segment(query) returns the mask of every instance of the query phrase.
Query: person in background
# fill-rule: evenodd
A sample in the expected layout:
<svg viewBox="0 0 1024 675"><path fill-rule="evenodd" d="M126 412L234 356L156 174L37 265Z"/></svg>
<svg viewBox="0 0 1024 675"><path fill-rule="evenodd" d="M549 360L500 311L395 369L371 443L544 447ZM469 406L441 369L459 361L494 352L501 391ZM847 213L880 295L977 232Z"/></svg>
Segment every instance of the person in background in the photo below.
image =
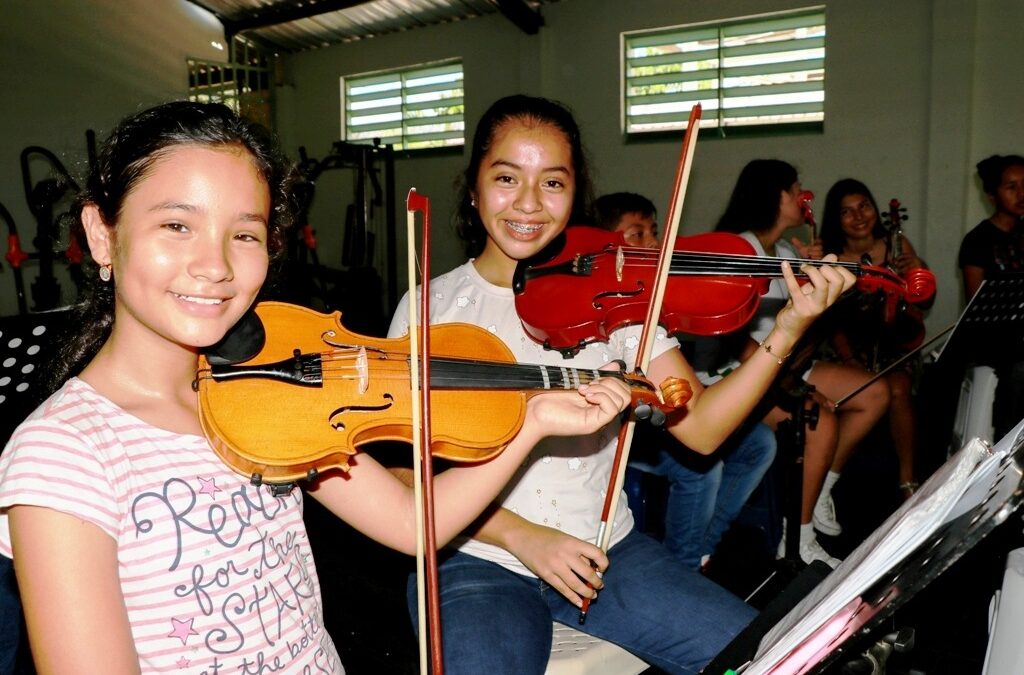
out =
<svg viewBox="0 0 1024 675"><path fill-rule="evenodd" d="M804 466L804 482L801 523L801 556L818 550L814 529L833 537L843 531L836 517L831 491L852 452L887 410L890 396L888 386L884 380L875 381L831 416L834 420L834 437L829 412L834 410L834 401L866 383L871 378L863 369L820 361L811 361L793 365L793 372L811 386L823 412L816 430L808 430ZM757 255L790 258L799 257L796 250L782 238L785 231L805 223L799 197L802 189L796 169L784 161L773 159L756 159L748 163L741 171L725 211L716 226L716 230L737 233L751 243ZM774 326L773 314L781 304L787 301L789 290L777 280L771 280L768 293L762 296L757 314L750 324L750 337L746 351ZM771 426L790 415L783 408L775 407L765 419ZM825 445L833 438L832 452L827 448L812 449L812 443ZM820 434L820 438L812 438L812 434Z"/></svg>
<svg viewBox="0 0 1024 675"><path fill-rule="evenodd" d="M882 225L877 202L866 185L857 180L848 178L836 182L827 193L821 227L822 252L836 254L840 261L886 267L902 275L911 269L926 266L907 237L890 232ZM863 297L858 310L837 318L837 329L830 338L838 362L874 373L904 355L910 348L905 344L924 337L922 309L905 303L888 322L883 315L885 298L880 293ZM904 499L912 496L919 485L915 477L916 421L913 399L913 361L907 361L905 366L891 371L885 377L891 393L888 415L889 429L899 466L898 483Z"/></svg>
<svg viewBox="0 0 1024 675"><path fill-rule="evenodd" d="M963 278L965 298L969 302L983 281L1007 275L1024 273L1024 157L1017 155L992 155L978 162L976 166L983 190L993 205L992 215L982 221L964 236L959 251L959 265ZM996 440L1007 432L1020 420L1024 410L1024 339L1019 331L1008 331L998 336L994 335L983 359L995 368L998 380L993 409L993 422Z"/></svg>
<svg viewBox="0 0 1024 675"><path fill-rule="evenodd" d="M777 444L773 431L763 423L747 421L710 456L699 455L682 446L669 435L658 431L638 431L633 444L631 466L667 478L668 494L664 519L663 545L686 566L705 568L720 541L775 459ZM610 231L622 233L627 245L648 248L658 247L656 207L648 198L635 193L619 192L601 196L594 201L594 220L596 225ZM696 370L697 376L706 387L719 379L710 377L706 371Z"/></svg>

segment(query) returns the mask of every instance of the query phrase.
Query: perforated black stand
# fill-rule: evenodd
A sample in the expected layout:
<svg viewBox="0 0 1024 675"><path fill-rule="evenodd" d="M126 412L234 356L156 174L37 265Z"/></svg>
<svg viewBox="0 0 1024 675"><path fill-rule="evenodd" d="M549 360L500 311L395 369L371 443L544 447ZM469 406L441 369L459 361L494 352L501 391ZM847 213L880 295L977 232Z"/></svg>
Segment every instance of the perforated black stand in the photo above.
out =
<svg viewBox="0 0 1024 675"><path fill-rule="evenodd" d="M5 445L14 430L43 400L45 393L40 385L40 379L45 375L57 348L57 338L65 329L70 312L65 309L35 314L21 314L0 319L0 449ZM23 619L11 560L0 556L0 672L15 675L27 675L34 673L28 648L22 629Z"/></svg>
<svg viewBox="0 0 1024 675"><path fill-rule="evenodd" d="M0 444L5 444L18 424L42 402L44 395L40 387L40 378L45 375L57 348L56 341L65 328L70 314L69 310L55 310L50 312L23 314L0 318Z"/></svg>

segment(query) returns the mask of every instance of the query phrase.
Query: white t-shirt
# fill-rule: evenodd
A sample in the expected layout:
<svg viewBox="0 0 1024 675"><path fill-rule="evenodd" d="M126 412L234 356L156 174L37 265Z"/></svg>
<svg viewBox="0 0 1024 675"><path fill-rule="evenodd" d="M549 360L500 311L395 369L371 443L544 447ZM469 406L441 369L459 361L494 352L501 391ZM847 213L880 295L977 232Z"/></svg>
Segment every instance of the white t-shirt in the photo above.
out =
<svg viewBox="0 0 1024 675"><path fill-rule="evenodd" d="M227 468L202 436L184 435L157 428L125 412L80 379L73 378L40 406L14 433L0 460L0 554L13 557L7 509L14 504L40 506L75 516L98 527L117 542L118 571L132 633L143 673L237 673L241 672L344 673L338 654L324 627L320 587L302 517L302 492L297 490L278 498Z"/></svg>
<svg viewBox="0 0 1024 675"><path fill-rule="evenodd" d="M529 521L558 529L580 539L595 543L601 510L611 471L619 425L614 422L595 434L579 437L548 437L537 445L497 499L501 505ZM591 343L571 359L564 359L559 352L546 350L526 334L515 310L513 290L486 282L471 261L431 281L430 324L461 322L483 327L503 340L519 362L592 369L620 358L631 366L635 361L641 327L633 326L614 331L607 343ZM499 547L463 538L456 542L460 551L495 562L517 573L534 576L514 555ZM617 543L632 529L633 520L623 493L615 515L611 543ZM389 338L408 335L408 293L399 304L389 330ZM666 337L664 331L658 330L653 356L678 346L675 339Z"/></svg>
<svg viewBox="0 0 1024 675"><path fill-rule="evenodd" d="M749 324L750 335L755 341L760 342L765 339L774 326L777 315L789 300L789 293L784 278L771 279L768 292L762 295L757 312ZM800 258L795 249L788 243L780 239L775 245L776 253L774 257L783 258ZM747 230L740 235L752 244L758 256L767 256L765 250L753 232Z"/></svg>
<svg viewBox="0 0 1024 675"><path fill-rule="evenodd" d="M760 297L758 308L746 327L752 339L760 343L771 331L775 323L777 315L789 300L789 293L783 278L771 279L768 291ZM698 349L704 348L707 354L706 358L697 358L703 369L695 371L704 386L709 386L719 381L729 373L739 367L740 361L735 358L729 358L722 362L717 362L718 354L714 344L717 338L698 338ZM767 257L765 250L753 232L746 231L739 234L754 247L756 256ZM776 243L777 258L798 258L798 253L787 243L781 240ZM710 360L710 365L700 362Z"/></svg>

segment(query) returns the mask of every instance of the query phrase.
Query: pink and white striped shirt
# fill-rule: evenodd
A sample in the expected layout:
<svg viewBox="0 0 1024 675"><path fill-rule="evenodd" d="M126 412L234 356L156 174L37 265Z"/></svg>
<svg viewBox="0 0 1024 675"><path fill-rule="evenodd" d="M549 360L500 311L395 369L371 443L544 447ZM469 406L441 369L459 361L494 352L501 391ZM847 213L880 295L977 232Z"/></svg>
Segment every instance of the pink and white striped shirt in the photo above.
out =
<svg viewBox="0 0 1024 675"><path fill-rule="evenodd" d="M301 491L275 498L224 466L203 437L175 433L154 427L126 412L75 377L52 396L17 429L0 459L0 553L13 558L7 508L15 504L47 507L93 523L117 541L120 582L142 671L146 673L343 673L334 644L324 628L320 588L302 515Z"/></svg>

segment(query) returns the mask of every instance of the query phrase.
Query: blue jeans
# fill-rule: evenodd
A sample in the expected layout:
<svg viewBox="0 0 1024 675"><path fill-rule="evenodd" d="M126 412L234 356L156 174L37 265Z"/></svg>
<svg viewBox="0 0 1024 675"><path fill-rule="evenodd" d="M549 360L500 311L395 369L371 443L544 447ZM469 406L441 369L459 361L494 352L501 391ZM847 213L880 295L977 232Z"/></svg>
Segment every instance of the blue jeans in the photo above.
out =
<svg viewBox="0 0 1024 675"><path fill-rule="evenodd" d="M744 435L732 438L710 457L704 457L678 446L674 449L689 454L684 455L664 449L658 450L656 461L650 464L634 463L630 465L667 478L670 485L665 516L663 545L689 569L699 569L701 557L712 553L774 460L777 444L774 434L766 425L757 422Z"/></svg>
<svg viewBox="0 0 1024 675"><path fill-rule="evenodd" d="M635 530L609 551L610 565L604 575L605 587L591 606L584 627L577 624L579 609L541 580L512 572L497 564L458 552L446 556L439 568L442 630L445 672L451 675L543 675L551 648L552 621L556 621L617 644L668 673L695 674L716 655L757 615L754 609L693 570L684 568L655 540ZM416 617L416 579L410 578L408 590L410 613Z"/></svg>
<svg viewBox="0 0 1024 675"><path fill-rule="evenodd" d="M21 606L16 584L12 560L0 555L0 673L14 673L21 641Z"/></svg>

